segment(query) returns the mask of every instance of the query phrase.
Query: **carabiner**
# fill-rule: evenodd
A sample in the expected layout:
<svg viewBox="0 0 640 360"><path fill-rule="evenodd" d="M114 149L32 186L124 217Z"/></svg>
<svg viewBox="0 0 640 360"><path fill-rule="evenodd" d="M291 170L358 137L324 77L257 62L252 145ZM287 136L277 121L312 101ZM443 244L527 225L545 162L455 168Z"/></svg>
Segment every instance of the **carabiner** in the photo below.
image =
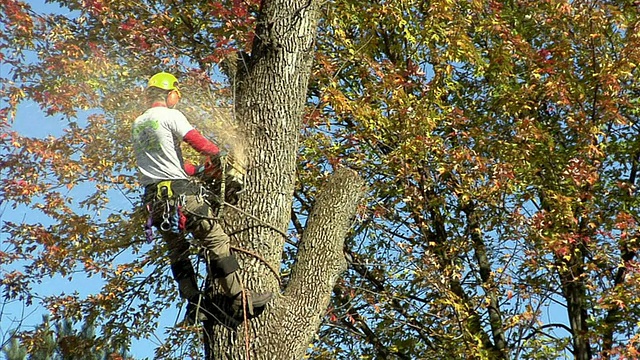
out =
<svg viewBox="0 0 640 360"><path fill-rule="evenodd" d="M163 219L162 224L161 222L160 229L163 231L167 231L171 230L171 223L170 218L171 214L170 213L171 208L168 199L165 204L165 208L162 215Z"/></svg>
<svg viewBox="0 0 640 360"><path fill-rule="evenodd" d="M168 213L164 213L166 214L163 214L163 222L161 223L160 228L163 231L167 231L171 230L172 226L170 221L170 217Z"/></svg>

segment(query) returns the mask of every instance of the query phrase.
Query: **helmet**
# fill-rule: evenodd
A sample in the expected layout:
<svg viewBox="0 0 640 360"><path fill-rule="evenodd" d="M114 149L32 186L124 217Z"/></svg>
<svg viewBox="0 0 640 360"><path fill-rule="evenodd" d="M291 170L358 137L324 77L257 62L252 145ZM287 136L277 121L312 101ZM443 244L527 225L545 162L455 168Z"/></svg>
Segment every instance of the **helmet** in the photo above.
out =
<svg viewBox="0 0 640 360"><path fill-rule="evenodd" d="M173 75L169 73L165 72L159 72L154 75L150 78L148 83L148 87L155 87L166 90L178 90L177 86L178 82L177 78Z"/></svg>

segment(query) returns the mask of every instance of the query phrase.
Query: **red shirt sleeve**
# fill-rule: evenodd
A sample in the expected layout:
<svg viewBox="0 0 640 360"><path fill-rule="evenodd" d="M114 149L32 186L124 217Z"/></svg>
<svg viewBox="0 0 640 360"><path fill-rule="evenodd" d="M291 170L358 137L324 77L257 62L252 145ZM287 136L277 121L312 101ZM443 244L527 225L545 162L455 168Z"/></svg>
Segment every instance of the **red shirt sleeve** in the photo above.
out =
<svg viewBox="0 0 640 360"><path fill-rule="evenodd" d="M212 142L207 139L196 129L192 129L184 136L183 140L193 147L194 149L202 154L209 155L217 155L219 152L219 148Z"/></svg>

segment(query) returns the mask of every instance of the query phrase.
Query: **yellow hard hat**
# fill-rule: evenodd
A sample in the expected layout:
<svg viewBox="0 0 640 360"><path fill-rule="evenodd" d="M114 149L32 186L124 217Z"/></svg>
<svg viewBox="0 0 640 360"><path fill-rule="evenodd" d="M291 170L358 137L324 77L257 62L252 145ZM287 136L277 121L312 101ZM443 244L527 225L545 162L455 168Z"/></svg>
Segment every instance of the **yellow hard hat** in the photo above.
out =
<svg viewBox="0 0 640 360"><path fill-rule="evenodd" d="M148 83L148 87L155 87L166 90L178 90L178 82L177 78L173 75L169 73L165 72L159 72L151 77Z"/></svg>

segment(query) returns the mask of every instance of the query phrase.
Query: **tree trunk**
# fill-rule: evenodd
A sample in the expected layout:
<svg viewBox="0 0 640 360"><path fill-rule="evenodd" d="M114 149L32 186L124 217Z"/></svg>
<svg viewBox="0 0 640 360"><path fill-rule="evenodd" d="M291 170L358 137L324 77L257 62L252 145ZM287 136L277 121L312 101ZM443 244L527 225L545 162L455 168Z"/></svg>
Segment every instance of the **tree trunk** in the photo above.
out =
<svg viewBox="0 0 640 360"><path fill-rule="evenodd" d="M342 250L345 236L350 227L357 204L363 193L363 183L355 172L344 169L335 172L328 180L326 186L317 198L299 246L298 258L287 287L281 290L278 275L269 269L280 269L283 248L291 210L294 187L299 134L313 56L319 8L317 1L264 0L257 20L256 35L251 54L239 57L235 82L236 92L236 118L243 132L247 168L246 191L240 198L238 205L239 211L226 207L224 218L228 232L233 234L231 244L258 254L260 258L236 251L241 267L241 276L246 287L259 292L272 290L276 295L262 314L234 328L208 323L204 325L204 345L207 359L297 359L302 358L317 329L328 305L333 285L346 266Z"/></svg>

